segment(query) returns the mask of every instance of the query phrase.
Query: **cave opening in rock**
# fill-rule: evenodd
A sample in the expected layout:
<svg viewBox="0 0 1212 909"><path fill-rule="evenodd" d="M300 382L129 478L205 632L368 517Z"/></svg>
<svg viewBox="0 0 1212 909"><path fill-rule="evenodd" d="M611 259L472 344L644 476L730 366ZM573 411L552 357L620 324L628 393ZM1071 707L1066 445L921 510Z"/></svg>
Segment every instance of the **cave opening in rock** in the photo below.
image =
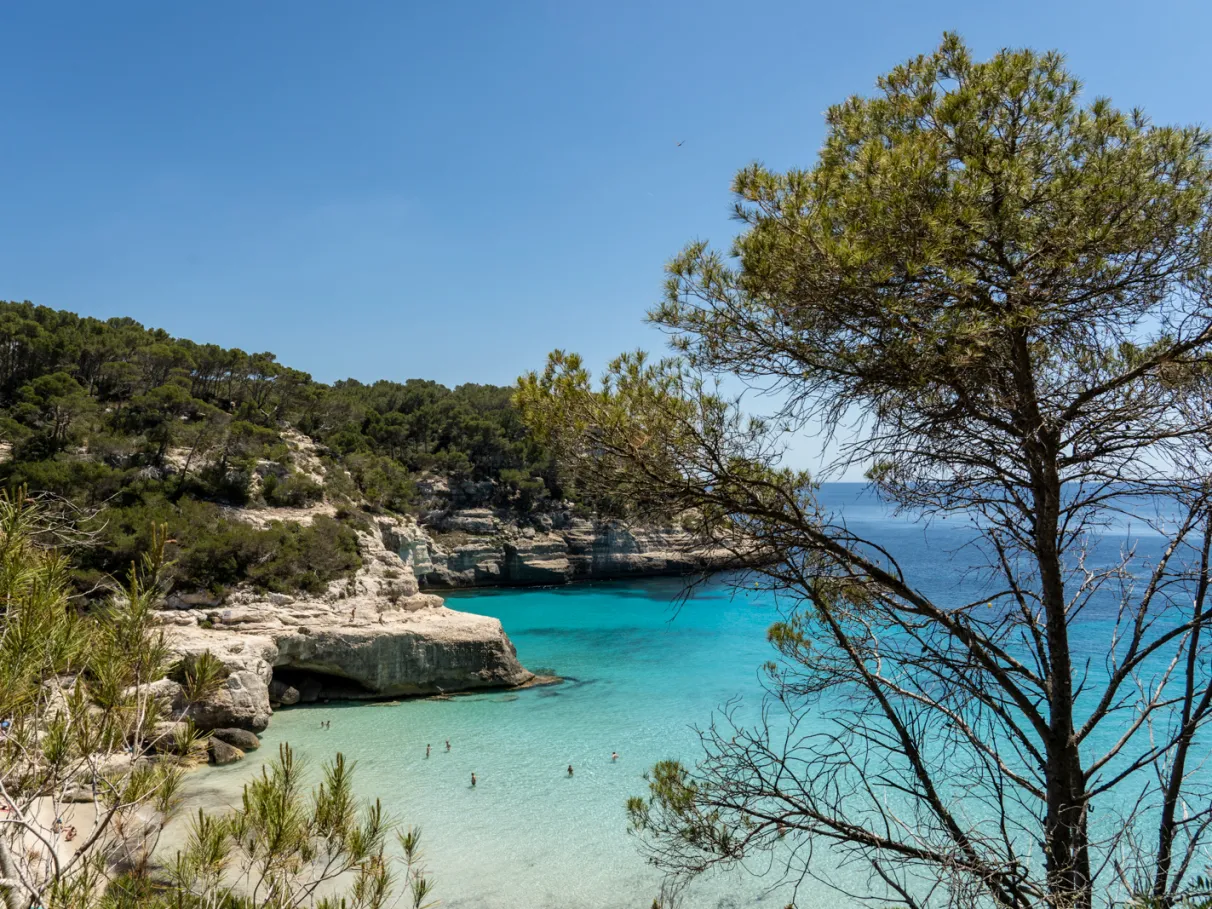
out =
<svg viewBox="0 0 1212 909"><path fill-rule="evenodd" d="M326 700L365 700L382 696L351 679L310 669L288 666L273 667L270 685L270 699L273 704L286 706L311 703Z"/></svg>

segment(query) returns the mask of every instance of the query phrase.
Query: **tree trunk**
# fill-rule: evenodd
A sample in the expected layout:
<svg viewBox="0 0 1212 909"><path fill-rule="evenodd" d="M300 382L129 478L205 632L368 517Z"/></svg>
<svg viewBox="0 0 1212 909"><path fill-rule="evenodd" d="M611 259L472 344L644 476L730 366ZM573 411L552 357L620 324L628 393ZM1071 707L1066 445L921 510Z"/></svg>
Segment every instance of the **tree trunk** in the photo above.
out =
<svg viewBox="0 0 1212 909"><path fill-rule="evenodd" d="M1182 791L1187 756L1193 743L1197 725L1193 720L1193 715L1205 710L1211 694L1206 688L1201 694L1200 703L1197 708L1195 686L1204 608L1209 590L1209 558L1212 547L1212 519L1205 522L1199 577L1194 603L1193 627L1187 653L1186 673L1181 722L1182 731L1176 746L1169 778L1166 784L1161 817L1153 896L1160 906L1168 906L1174 904L1170 892L1170 876L1172 871L1174 843L1178 828L1177 810Z"/></svg>
<svg viewBox="0 0 1212 909"><path fill-rule="evenodd" d="M1047 876L1048 904L1053 909L1089 909L1093 899L1087 823L1087 805L1084 774L1073 723L1074 701L1063 564L1058 544L1062 486L1057 466L1060 445L1052 428L1045 424L1038 402L1028 340L1020 331L1012 337L1014 392L1018 400L1016 419L1029 472L1034 501L1032 510L1034 554L1039 571L1041 604L1043 608L1048 656L1047 675L1049 727L1045 749L1046 809L1043 846Z"/></svg>

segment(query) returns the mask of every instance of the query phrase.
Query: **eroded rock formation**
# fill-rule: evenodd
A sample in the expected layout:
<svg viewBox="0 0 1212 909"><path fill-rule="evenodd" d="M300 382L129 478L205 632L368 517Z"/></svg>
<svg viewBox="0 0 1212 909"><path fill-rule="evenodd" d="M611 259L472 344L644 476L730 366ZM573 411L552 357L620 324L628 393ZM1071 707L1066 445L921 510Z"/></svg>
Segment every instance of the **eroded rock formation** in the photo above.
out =
<svg viewBox="0 0 1212 909"><path fill-rule="evenodd" d="M188 717L202 729L236 727L257 732L267 727L274 704L286 705L329 697L368 698L416 695L525 684L534 678L517 660L516 651L496 619L446 609L440 597L420 592L411 567L383 545L383 535L371 533L361 539L364 568L349 582L336 583L324 596L312 599L238 592L221 604L198 606L184 596L169 601L183 608L166 608L159 616L172 649L183 658L209 651L224 665L227 675L220 692L200 703L183 704L179 691L165 699L176 702L175 715Z"/></svg>

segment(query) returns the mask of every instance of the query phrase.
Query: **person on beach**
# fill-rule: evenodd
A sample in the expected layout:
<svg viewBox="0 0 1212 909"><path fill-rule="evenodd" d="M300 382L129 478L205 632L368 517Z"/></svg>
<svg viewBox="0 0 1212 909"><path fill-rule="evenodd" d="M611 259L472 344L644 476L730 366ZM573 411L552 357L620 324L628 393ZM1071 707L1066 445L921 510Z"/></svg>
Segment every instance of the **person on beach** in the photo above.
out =
<svg viewBox="0 0 1212 909"><path fill-rule="evenodd" d="M471 786L474 788L477 784L477 780L476 775L473 771L471 774Z"/></svg>
<svg viewBox="0 0 1212 909"><path fill-rule="evenodd" d="M575 774L574 773L573 766L570 764L567 769L568 776L571 777Z"/></svg>
<svg viewBox="0 0 1212 909"><path fill-rule="evenodd" d="M57 835L62 832L63 828L63 823L60 817L56 817L52 825L52 833Z"/></svg>

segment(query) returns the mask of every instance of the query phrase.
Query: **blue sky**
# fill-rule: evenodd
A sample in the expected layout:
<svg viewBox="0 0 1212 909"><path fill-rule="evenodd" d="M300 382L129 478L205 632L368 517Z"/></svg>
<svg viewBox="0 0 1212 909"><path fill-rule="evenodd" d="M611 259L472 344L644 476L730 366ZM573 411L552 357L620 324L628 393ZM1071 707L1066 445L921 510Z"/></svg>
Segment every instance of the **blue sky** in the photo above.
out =
<svg viewBox="0 0 1212 909"><path fill-rule="evenodd" d="M23 299L100 317L127 315L190 338L275 353L325 382L343 377L508 383L556 347L581 351L596 368L620 350L662 345L642 316L659 295L664 262L688 241L703 237L726 243L731 234L729 182L734 171L756 158L776 167L809 165L822 139L822 112L908 56L933 49L944 29L958 30L982 57L1005 45L1061 48L1091 94L1108 95L1122 107L1143 106L1158 122L1212 123L1206 41L1212 29L1212 3L764 3L436 3L374 2L48 3L6 3L0 14L0 80L6 133L0 148L0 298Z"/></svg>

